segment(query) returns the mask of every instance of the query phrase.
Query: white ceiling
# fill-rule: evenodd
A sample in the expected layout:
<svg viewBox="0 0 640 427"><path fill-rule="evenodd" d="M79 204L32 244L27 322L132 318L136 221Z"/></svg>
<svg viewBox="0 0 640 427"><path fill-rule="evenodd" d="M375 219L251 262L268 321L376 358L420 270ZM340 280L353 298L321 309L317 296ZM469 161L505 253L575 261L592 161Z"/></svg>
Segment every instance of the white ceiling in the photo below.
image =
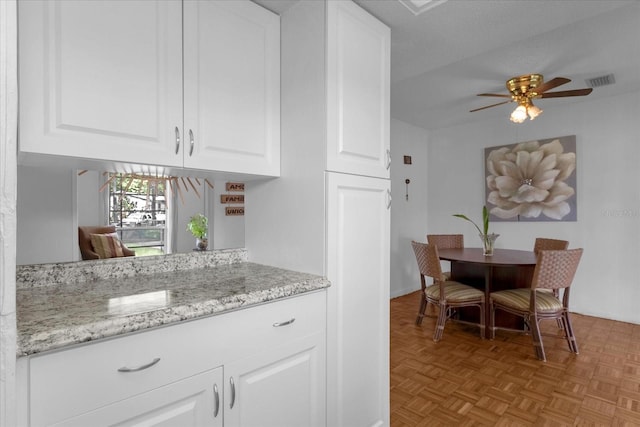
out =
<svg viewBox="0 0 640 427"><path fill-rule="evenodd" d="M594 88L593 93L585 97L543 99L535 102L543 110L561 109L574 102L585 102L630 91L640 91L640 0L450 0L417 16L397 0L354 0L361 6L390 27L392 36L391 51L391 117L428 129L450 126L475 120L507 120L515 104L508 104L472 113L469 110L499 102L500 99L474 96L483 92L506 93L505 81L519 74L542 73L546 80L559 76L570 78L572 82L553 90L567 90L587 87L586 79L614 73L616 84ZM254 0L281 15L297 0Z"/></svg>

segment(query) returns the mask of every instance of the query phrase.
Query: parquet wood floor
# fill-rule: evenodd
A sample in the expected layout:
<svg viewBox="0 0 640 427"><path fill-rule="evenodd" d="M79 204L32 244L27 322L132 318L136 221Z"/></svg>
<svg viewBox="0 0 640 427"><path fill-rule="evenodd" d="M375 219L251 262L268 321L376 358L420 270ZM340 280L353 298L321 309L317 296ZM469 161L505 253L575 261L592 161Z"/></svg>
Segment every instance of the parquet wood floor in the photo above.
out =
<svg viewBox="0 0 640 427"><path fill-rule="evenodd" d="M477 328L454 322L447 322L442 341L436 344L432 339L436 318L426 317L421 326L414 325L421 293L417 292L391 300L391 346L390 365L391 427L425 426L640 426L640 325L574 314L572 320L580 351L577 356L569 352L568 346L554 320L543 321L542 326L547 362L540 362L535 358L530 336L498 330L495 340L481 340Z"/></svg>

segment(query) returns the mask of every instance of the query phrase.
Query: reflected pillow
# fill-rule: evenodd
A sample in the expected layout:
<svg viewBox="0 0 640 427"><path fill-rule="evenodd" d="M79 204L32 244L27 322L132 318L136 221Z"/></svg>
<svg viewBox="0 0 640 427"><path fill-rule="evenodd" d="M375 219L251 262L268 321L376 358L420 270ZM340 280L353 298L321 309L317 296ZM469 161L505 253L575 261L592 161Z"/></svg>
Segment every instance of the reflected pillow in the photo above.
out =
<svg viewBox="0 0 640 427"><path fill-rule="evenodd" d="M101 259L107 258L120 257L125 257L123 246L116 233L112 233L108 234L90 234L92 247Z"/></svg>

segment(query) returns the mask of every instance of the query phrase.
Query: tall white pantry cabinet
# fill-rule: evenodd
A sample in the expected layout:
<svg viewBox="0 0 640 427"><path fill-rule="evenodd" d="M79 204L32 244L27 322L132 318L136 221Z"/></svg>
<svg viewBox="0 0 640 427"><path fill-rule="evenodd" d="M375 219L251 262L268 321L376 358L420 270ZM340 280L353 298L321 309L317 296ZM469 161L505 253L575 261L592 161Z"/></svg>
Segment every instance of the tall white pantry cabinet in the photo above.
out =
<svg viewBox="0 0 640 427"><path fill-rule="evenodd" d="M390 183L389 179L390 147L389 127L390 29L349 0L332 1L297 2L281 16L281 179L247 183L246 245L251 261L328 276L332 286L328 289L327 348L327 426L389 426L389 345Z"/></svg>

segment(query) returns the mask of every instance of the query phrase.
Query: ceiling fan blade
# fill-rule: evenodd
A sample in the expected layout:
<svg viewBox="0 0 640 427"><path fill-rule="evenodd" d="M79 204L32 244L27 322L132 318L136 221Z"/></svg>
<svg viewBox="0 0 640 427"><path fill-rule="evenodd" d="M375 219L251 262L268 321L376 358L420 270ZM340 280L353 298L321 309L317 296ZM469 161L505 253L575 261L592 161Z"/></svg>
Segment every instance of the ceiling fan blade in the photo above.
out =
<svg viewBox="0 0 640 427"><path fill-rule="evenodd" d="M562 97L581 96L585 96L591 93L593 89L591 88L587 88L583 89L552 92L542 93L539 98L553 98Z"/></svg>
<svg viewBox="0 0 640 427"><path fill-rule="evenodd" d="M546 91L562 85L570 82L571 80L567 78L561 77L557 77L543 83L539 86L532 90L538 93L542 93Z"/></svg>
<svg viewBox="0 0 640 427"><path fill-rule="evenodd" d="M511 102L513 101L506 101L490 105L475 109L469 111L472 112L478 111L482 110L500 105L506 104Z"/></svg>
<svg viewBox="0 0 640 427"><path fill-rule="evenodd" d="M481 93L483 94L477 94L477 96L483 96L498 97L509 98L513 97L511 95L503 94Z"/></svg>

